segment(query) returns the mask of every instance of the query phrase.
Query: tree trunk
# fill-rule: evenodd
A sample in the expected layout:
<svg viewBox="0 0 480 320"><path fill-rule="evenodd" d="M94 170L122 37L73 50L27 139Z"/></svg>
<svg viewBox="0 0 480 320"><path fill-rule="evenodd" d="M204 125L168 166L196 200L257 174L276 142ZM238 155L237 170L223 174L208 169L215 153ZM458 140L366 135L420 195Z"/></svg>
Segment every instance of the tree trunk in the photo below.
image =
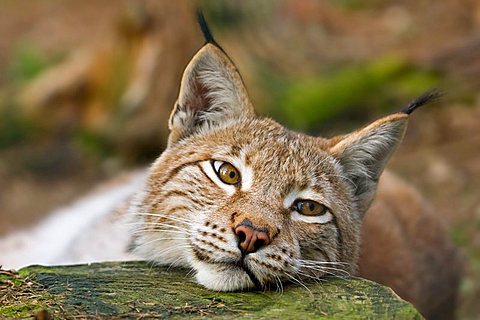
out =
<svg viewBox="0 0 480 320"><path fill-rule="evenodd" d="M422 318L412 305L402 300L390 289L370 281L356 278L327 278L319 283L306 283L307 287L296 284L284 284L283 292L263 291L228 293L211 291L195 284L185 270L151 266L144 262L110 262L85 265L47 267L41 266L31 266L22 269L18 272L0 271L0 318L22 318L34 316L38 319L63 318L106 318L110 319L141 318L205 318L228 319L248 318L263 319L321 319L325 318L354 319L418 319Z"/></svg>

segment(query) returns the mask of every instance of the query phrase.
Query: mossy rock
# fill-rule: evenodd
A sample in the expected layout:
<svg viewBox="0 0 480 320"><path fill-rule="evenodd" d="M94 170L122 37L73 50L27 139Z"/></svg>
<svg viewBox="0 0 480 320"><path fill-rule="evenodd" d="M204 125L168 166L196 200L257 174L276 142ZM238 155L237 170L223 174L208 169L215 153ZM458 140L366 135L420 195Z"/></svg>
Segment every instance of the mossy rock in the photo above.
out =
<svg viewBox="0 0 480 320"><path fill-rule="evenodd" d="M285 284L283 292L269 291L258 291L229 293L212 291L195 284L186 270L152 266L144 262L111 262L68 266L32 266L21 269L18 273L2 271L0 277L0 318L23 318L35 316L39 318L106 318L110 319L145 318L193 318L236 319L240 318L271 319L325 319L329 318L350 319L423 319L413 306L400 298L390 289L370 281L356 278L327 278L321 282L306 283L307 287L293 284Z"/></svg>

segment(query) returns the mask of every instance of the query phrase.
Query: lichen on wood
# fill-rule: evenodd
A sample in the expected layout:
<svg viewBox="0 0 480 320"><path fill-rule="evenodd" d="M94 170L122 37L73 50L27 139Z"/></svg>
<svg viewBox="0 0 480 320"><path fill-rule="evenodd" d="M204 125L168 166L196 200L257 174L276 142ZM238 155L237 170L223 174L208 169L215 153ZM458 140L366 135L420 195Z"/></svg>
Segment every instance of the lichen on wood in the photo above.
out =
<svg viewBox="0 0 480 320"><path fill-rule="evenodd" d="M43 318L47 314L55 318L66 318L83 317L116 319L123 318L197 318L236 319L240 318L271 319L325 319L330 318L353 319L418 319L422 318L412 305L399 298L392 290L370 281L356 278L327 278L321 282L306 283L306 287L296 284L285 284L283 291L217 292L206 289L196 284L186 270L152 266L144 262L110 262L69 266L31 266L20 270L16 273L3 271L0 275L0 318L23 318L41 314Z"/></svg>

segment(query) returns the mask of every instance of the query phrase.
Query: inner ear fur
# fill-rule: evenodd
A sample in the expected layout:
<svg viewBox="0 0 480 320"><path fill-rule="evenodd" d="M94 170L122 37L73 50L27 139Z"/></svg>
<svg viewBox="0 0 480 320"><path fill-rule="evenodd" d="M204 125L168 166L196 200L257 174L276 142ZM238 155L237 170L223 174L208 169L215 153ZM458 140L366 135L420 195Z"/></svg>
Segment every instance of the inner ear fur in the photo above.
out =
<svg viewBox="0 0 480 320"><path fill-rule="evenodd" d="M331 141L330 153L337 158L344 170L345 178L353 187L356 205L359 212L362 216L370 205L376 191L378 180L385 167L386 164L402 140L406 130L408 119L408 115L404 113L397 113L380 119L361 129L346 135L332 138Z"/></svg>
<svg viewBox="0 0 480 320"><path fill-rule="evenodd" d="M173 143L201 129L208 129L227 121L245 116L254 115L254 111L241 77L233 63L223 50L214 44L207 43L200 49L187 66L183 74L178 98L169 120L169 127L172 132L168 142Z"/></svg>

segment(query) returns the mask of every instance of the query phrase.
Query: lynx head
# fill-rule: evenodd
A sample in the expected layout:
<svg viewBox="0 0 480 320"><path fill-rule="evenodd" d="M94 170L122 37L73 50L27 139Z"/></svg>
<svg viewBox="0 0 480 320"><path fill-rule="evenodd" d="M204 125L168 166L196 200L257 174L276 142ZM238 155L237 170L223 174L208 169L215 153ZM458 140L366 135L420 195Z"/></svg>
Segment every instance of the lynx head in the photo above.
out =
<svg viewBox="0 0 480 320"><path fill-rule="evenodd" d="M168 147L152 166L145 188L131 209L137 220L135 235L136 252L157 263L183 266L194 269L198 283L215 290L240 290L255 287L265 287L285 281L298 281L302 278L317 278L326 274L355 271L359 248L359 233L363 217L375 194L378 179L387 161L401 140L405 130L409 113L428 98L422 97L404 111L382 118L355 132L329 139L309 136L289 130L272 120L256 116L240 76L231 60L213 40L203 46L187 66L182 79L179 96L169 121L170 133Z"/></svg>

